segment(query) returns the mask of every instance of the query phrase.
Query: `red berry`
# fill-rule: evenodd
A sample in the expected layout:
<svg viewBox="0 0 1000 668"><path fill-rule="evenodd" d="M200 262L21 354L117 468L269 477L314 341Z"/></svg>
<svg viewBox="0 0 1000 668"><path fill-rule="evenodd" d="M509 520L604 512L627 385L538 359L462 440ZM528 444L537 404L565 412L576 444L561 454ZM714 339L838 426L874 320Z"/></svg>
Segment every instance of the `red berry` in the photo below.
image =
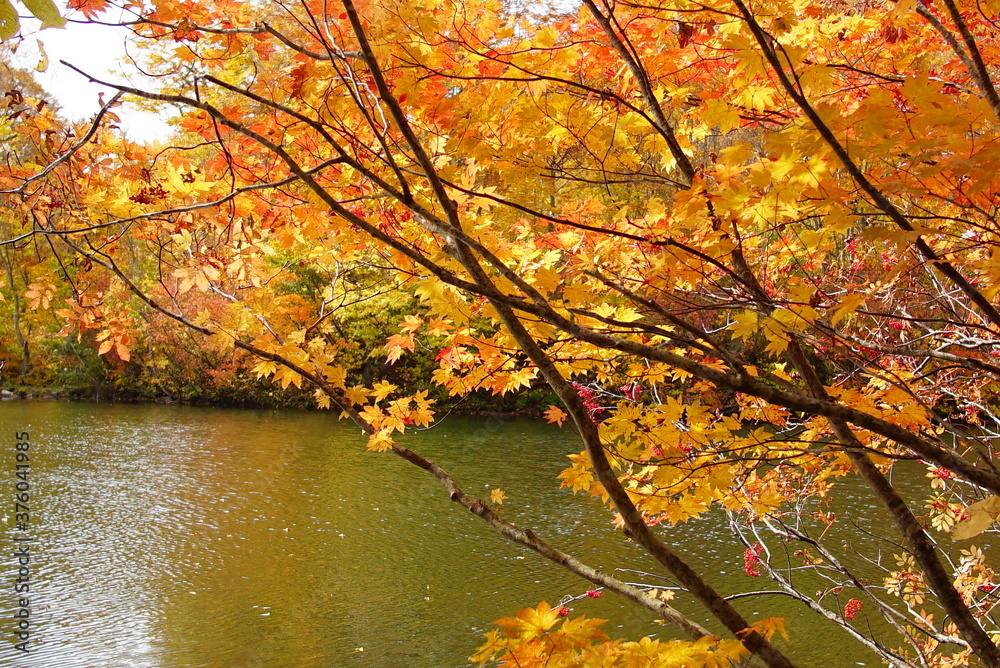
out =
<svg viewBox="0 0 1000 668"><path fill-rule="evenodd" d="M760 556L763 552L763 545L760 543L756 543L752 546L747 548L744 553L744 569L747 575L753 577L760 577Z"/></svg>

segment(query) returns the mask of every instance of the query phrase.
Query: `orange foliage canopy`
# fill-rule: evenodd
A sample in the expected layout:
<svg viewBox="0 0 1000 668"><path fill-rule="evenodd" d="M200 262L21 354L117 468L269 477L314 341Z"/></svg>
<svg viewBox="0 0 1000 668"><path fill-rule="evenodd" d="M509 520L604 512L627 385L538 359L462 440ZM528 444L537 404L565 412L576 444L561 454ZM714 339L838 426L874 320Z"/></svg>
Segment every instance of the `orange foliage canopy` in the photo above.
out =
<svg viewBox="0 0 1000 668"><path fill-rule="evenodd" d="M350 385L342 363L345 342L330 320L345 294L334 278L316 300L293 299L275 288L296 262L333 278L348 266L381 266L422 304L384 344L390 364L423 346L439 351L431 379L455 396L482 387L499 394L546 382L561 401L546 414L552 422L572 421L585 447L562 477L564 485L608 500L627 536L638 543L748 651L769 667L793 665L769 640L771 630L752 627L669 542L669 527L714 510L729 514L738 548L748 550L748 574L760 574L894 665L1000 665L992 616L994 570L975 546L948 560L950 537L930 537L961 522L965 508L1000 493L995 457L1000 363L1000 191L998 3L948 0L839 2L826 0L625 2L517 8L498 0L345 0L341 3L160 2L124 4L141 16L134 26L162 88L142 89L108 82L122 94L182 109L176 138L159 146L130 145L96 122L93 136L60 139L34 162L10 163L2 180L26 230L89 263L74 269L70 323L100 329L101 352L127 358L135 311L155 309L189 328L255 354L258 374L289 384L311 383L321 406L336 406L370 433L372 450L391 450L440 477L454 499L513 539L668 617L697 638L710 637L673 610L574 560L465 495L439 467L393 442L393 434L433 419L430 400L386 383L372 387ZM822 540L837 519L826 504L844 475L858 475L871 491L873 505L900 528L897 562L863 575L843 559L844 545ZM912 508L895 490L888 475L899 460L920 460L929 471L926 508ZM504 645L493 635L484 654L564 651L551 634ZM809 569L839 584L816 593L787 577L790 567ZM863 600L895 628L889 640L854 618ZM595 651L597 636L569 622L567 654ZM52 119L19 119L18 132L52 144ZM184 296L194 292L218 295L226 307L197 313ZM974 505L976 528L987 529L997 517ZM729 658L726 642L695 640Z"/></svg>

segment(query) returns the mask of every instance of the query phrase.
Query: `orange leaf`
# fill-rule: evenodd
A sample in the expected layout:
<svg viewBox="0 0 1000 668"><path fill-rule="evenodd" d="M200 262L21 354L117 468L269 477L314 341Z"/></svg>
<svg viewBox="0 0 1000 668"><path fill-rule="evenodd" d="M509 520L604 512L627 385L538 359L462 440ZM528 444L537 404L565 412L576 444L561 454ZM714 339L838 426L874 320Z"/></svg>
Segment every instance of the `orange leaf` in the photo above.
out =
<svg viewBox="0 0 1000 668"><path fill-rule="evenodd" d="M561 427L564 421L568 418L568 414L556 406L550 406L548 410L544 414L549 423L555 423Z"/></svg>

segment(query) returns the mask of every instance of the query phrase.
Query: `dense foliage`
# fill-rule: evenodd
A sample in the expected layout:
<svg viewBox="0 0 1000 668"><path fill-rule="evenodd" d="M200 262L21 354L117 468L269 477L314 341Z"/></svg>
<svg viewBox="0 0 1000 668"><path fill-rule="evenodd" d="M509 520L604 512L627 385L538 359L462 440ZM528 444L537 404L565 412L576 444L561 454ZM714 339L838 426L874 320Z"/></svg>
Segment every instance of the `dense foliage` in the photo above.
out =
<svg viewBox="0 0 1000 668"><path fill-rule="evenodd" d="M983 550L969 542L1000 518L1000 475L994 462L1000 405L1000 148L998 3L991 1L681 0L517 6L497 0L343 0L341 4L74 0L82 15L130 24L156 78L145 88L106 82L117 93L93 124L68 130L44 108L5 121L29 146L3 169L5 257L18 254L17 275L6 279L29 323L51 306L77 342L92 336L97 354L127 364L140 352L171 362L170 348L200 351L223 377L240 375L221 361L245 360L257 377L312 390L319 407L338 409L370 435L370 450L395 452L439 478L453 499L506 536L676 624L692 641L608 641L593 620L567 619L544 603L501 622L476 658L508 665L726 665L748 654L767 667L794 665L770 639L785 628L797 643L795 623L771 619L751 624L714 587L695 556L671 548L672 527L709 512L728 514L735 548L745 553L748 592L762 578L895 666L999 665L996 573ZM395 443L392 435L436 419L429 383L453 398L481 389L504 395L544 382L557 397L546 416L579 432L584 449L562 475L562 485L601 497L614 508L624 538L636 541L713 620L713 632L686 618L664 601L578 561L496 513L504 494L478 501L434 463ZM123 97L179 109L176 139L151 147L127 142L108 125ZM871 492L872 511L892 520L899 533L876 546L829 509L844 476L858 476ZM890 475L901 464L926 468L925 501L907 502ZM397 378L382 372L408 364Z"/></svg>

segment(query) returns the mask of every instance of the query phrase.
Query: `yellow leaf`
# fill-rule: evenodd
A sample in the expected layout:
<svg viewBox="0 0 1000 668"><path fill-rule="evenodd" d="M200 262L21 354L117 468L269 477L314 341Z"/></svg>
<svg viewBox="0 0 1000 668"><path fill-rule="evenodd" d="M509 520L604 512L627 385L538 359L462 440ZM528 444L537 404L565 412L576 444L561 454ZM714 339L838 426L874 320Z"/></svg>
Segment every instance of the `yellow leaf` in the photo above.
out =
<svg viewBox="0 0 1000 668"><path fill-rule="evenodd" d="M277 369L277 365L273 361L267 360L260 360L255 366L252 371L256 374L257 378L263 378L271 376Z"/></svg>
<svg viewBox="0 0 1000 668"><path fill-rule="evenodd" d="M703 118L707 124L718 126L721 132L725 133L737 128L741 122L738 109L720 100L711 99L706 101L704 107Z"/></svg>
<svg viewBox="0 0 1000 668"><path fill-rule="evenodd" d="M314 395L317 401L318 407L322 409L329 409L331 404L329 396L321 390L316 390Z"/></svg>
<svg viewBox="0 0 1000 668"><path fill-rule="evenodd" d="M769 317L764 323L763 331L768 343L766 350L777 355L782 354L789 344L790 339L783 325L778 321Z"/></svg>
<svg viewBox="0 0 1000 668"><path fill-rule="evenodd" d="M953 540L965 540L979 535L992 525L996 520L1000 519L1000 496L991 496L986 499L970 505L964 512L966 518L957 523L952 533Z"/></svg>
<svg viewBox="0 0 1000 668"><path fill-rule="evenodd" d="M535 608L527 608L518 612L516 617L509 617L496 621L498 625L505 628L506 635L524 640L540 636L552 628L559 620L558 611L551 608L547 602L543 601Z"/></svg>
<svg viewBox="0 0 1000 668"><path fill-rule="evenodd" d="M386 381L381 381L372 385L372 393L375 397L377 401L382 401L398 387Z"/></svg>
<svg viewBox="0 0 1000 668"><path fill-rule="evenodd" d="M729 326L734 335L745 340L757 333L760 329L758 322L758 316L755 312L749 311L743 311L734 318L734 322Z"/></svg>
<svg viewBox="0 0 1000 668"><path fill-rule="evenodd" d="M490 490L490 496L491 502L497 505L502 505L506 497L506 493L502 489L497 488Z"/></svg>
<svg viewBox="0 0 1000 668"><path fill-rule="evenodd" d="M834 312L830 322L836 326L843 318L857 310L858 307L864 304L865 296L857 293L853 293L844 296L841 300L839 305Z"/></svg>
<svg viewBox="0 0 1000 668"><path fill-rule="evenodd" d="M367 398L370 394L369 390L360 386L354 386L344 390L345 397L354 404L358 405L366 403Z"/></svg>
<svg viewBox="0 0 1000 668"><path fill-rule="evenodd" d="M385 431L381 431L371 436L370 437L367 445L367 449L374 452L382 452L392 448L393 442L390 436L392 430L387 430Z"/></svg>
<svg viewBox="0 0 1000 668"><path fill-rule="evenodd" d="M44 48L44 45L40 39L36 39L37 47L39 54L39 60L35 69L39 72L45 72L48 68L49 60Z"/></svg>

